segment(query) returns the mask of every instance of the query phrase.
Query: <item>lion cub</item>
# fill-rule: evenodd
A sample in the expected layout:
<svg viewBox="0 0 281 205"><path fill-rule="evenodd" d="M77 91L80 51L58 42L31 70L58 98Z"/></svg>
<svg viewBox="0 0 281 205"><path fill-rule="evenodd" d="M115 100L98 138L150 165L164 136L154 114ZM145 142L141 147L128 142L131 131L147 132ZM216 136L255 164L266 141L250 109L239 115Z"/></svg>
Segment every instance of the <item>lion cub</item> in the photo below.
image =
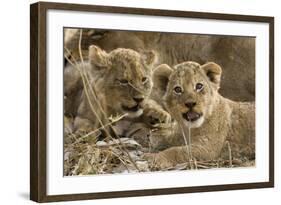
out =
<svg viewBox="0 0 281 205"><path fill-rule="evenodd" d="M74 124L74 132L80 131L89 133L99 128L103 125L108 125L110 122L110 118L126 114L124 119L129 121L144 116L156 118L161 122L168 122L170 116L165 110L161 109L154 101L149 99L153 84L152 81L152 68L156 59L156 54L152 51L148 51L141 53L131 49L119 48L108 53L95 45L89 46L89 60L84 63L79 63L76 68L71 65L66 67L64 71L64 76L65 114L70 115L75 117ZM81 78L81 73L83 73L84 78Z"/></svg>
<svg viewBox="0 0 281 205"><path fill-rule="evenodd" d="M254 103L246 102L235 102L225 98L218 93L222 71L221 67L217 64L212 62L201 65L195 62L184 62L177 65L172 68L165 64L159 65L155 70L153 77L154 84L158 97L162 95L164 106L169 112L175 121L171 123L168 128L160 128L151 132L150 141L156 147L160 147L164 145L171 147L158 153L145 155L147 158L152 159L160 168L166 168L188 161L191 152L193 158L200 160L210 160L217 159L222 156L226 141L230 144L233 157L240 157L255 158L255 107ZM191 141L189 145L185 146L183 135L187 137L189 129L191 133Z"/></svg>

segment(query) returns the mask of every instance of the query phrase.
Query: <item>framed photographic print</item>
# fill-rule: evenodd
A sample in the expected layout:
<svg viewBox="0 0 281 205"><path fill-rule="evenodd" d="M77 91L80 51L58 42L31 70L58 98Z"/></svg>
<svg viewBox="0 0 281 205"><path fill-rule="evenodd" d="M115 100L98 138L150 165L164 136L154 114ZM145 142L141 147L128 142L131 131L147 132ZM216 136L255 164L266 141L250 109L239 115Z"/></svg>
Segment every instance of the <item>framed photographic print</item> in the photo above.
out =
<svg viewBox="0 0 281 205"><path fill-rule="evenodd" d="M274 17L163 10L39 2L31 5L30 22L31 102L30 183L31 201L44 202L184 193L274 187Z"/></svg>

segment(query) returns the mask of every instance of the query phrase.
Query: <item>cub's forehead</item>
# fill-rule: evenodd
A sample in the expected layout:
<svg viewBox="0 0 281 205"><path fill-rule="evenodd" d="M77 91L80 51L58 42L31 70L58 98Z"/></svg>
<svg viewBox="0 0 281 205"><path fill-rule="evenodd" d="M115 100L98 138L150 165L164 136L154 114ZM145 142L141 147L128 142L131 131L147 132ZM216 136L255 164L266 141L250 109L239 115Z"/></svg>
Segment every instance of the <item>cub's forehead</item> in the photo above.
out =
<svg viewBox="0 0 281 205"><path fill-rule="evenodd" d="M196 76L202 75L201 74L200 69L201 65L195 62L189 61L190 62L185 62L174 66L174 71L172 76L171 76L174 80L178 79L182 79L186 80L194 78Z"/></svg>
<svg viewBox="0 0 281 205"><path fill-rule="evenodd" d="M141 57L139 53L133 50L129 49L119 48L120 49L116 49L111 52L110 53L110 60L113 66L114 65L122 65L126 67L134 67L141 63Z"/></svg>
<svg viewBox="0 0 281 205"><path fill-rule="evenodd" d="M179 73L183 73L187 72L196 73L196 70L197 72L200 68L200 64L197 63L192 61L187 61L189 62L184 62L175 66L175 70L179 72Z"/></svg>
<svg viewBox="0 0 281 205"><path fill-rule="evenodd" d="M111 65L113 69L113 71L118 72L118 74L127 78L135 78L139 76L144 76L144 72L147 72L148 69L146 67L140 54L137 52L133 50L129 49L120 48L111 52L109 58L110 56Z"/></svg>

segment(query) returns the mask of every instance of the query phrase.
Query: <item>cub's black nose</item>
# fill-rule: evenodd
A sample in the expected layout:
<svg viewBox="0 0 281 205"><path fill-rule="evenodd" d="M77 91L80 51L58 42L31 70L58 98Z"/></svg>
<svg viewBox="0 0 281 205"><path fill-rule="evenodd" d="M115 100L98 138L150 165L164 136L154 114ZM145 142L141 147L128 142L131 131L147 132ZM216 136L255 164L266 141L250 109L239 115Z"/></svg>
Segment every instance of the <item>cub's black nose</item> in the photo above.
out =
<svg viewBox="0 0 281 205"><path fill-rule="evenodd" d="M144 97L133 97L134 101L138 103L141 103L144 99Z"/></svg>
<svg viewBox="0 0 281 205"><path fill-rule="evenodd" d="M194 107L196 104L196 102L187 102L185 103L186 107L188 107L190 109Z"/></svg>

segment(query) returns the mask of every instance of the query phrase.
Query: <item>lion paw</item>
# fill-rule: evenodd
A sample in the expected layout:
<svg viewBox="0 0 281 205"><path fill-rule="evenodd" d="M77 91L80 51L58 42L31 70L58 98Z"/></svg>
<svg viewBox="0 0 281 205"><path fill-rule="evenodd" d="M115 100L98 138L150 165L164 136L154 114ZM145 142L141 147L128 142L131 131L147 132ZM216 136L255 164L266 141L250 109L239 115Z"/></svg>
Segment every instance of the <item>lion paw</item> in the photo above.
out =
<svg viewBox="0 0 281 205"><path fill-rule="evenodd" d="M170 168L172 168L174 165L172 161L171 161L160 152L158 153L145 153L143 157L144 159L148 161L149 167L150 165L151 170L164 170Z"/></svg>
<svg viewBox="0 0 281 205"><path fill-rule="evenodd" d="M162 109L156 108L149 108L145 114L149 124L153 126L156 126L160 124L166 124L171 122L171 115L169 113Z"/></svg>

